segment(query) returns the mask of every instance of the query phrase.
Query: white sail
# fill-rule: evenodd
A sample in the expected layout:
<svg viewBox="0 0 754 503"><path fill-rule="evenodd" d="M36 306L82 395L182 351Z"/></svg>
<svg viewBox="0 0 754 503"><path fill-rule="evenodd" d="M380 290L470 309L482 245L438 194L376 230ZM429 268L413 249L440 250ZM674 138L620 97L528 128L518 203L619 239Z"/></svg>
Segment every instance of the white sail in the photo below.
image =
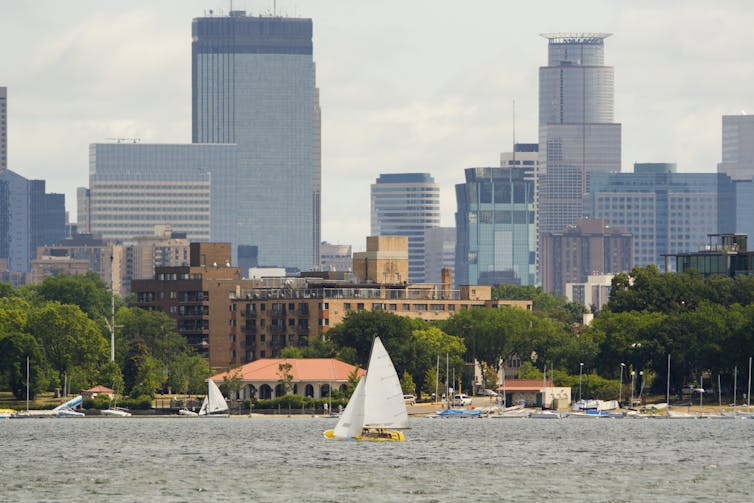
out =
<svg viewBox="0 0 754 503"><path fill-rule="evenodd" d="M341 416L333 431L335 438L347 439L355 437L361 434L364 421L364 413L365 385L365 378L361 378L358 383Z"/></svg>
<svg viewBox="0 0 754 503"><path fill-rule="evenodd" d="M365 381L364 426L372 427L402 429L409 427L408 416L401 386L394 366L380 339L376 336L373 345Z"/></svg>
<svg viewBox="0 0 754 503"><path fill-rule="evenodd" d="M205 415L217 412L228 410L228 406L218 386L210 379L208 382L208 393L203 402L198 415Z"/></svg>

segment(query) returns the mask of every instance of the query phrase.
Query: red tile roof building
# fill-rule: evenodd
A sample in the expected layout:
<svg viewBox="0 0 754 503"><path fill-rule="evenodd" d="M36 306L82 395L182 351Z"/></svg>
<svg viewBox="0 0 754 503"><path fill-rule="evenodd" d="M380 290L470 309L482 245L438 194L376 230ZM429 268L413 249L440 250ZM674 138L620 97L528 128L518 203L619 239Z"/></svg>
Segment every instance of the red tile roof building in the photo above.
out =
<svg viewBox="0 0 754 503"><path fill-rule="evenodd" d="M365 370L335 359L321 359L272 358L270 359L259 359L232 370L214 375L210 379L217 384L222 384L227 377L240 379L242 385L239 398L245 399L252 397L260 399L274 398L284 394L283 383L286 373L290 378L290 382L293 388L292 393L314 398L328 398L330 386L334 390L345 390L348 384L350 376L356 371L357 376L365 375ZM291 365L286 372L285 365Z"/></svg>

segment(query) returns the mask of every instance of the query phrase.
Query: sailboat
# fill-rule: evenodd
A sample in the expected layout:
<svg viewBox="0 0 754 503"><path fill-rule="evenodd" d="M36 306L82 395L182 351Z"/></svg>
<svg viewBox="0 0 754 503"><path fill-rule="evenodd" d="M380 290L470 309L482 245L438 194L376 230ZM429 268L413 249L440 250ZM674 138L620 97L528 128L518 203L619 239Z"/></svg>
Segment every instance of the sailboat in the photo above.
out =
<svg viewBox="0 0 754 503"><path fill-rule="evenodd" d="M130 412L122 408L117 407L117 391L115 391L114 396L112 400L108 409L104 409L100 411L101 415L116 417L129 417L133 415Z"/></svg>
<svg viewBox="0 0 754 503"><path fill-rule="evenodd" d="M84 417L84 413L76 411L75 408L81 405L83 401L83 397L79 395L74 398L52 409L52 415L56 417L62 418L79 417Z"/></svg>
<svg viewBox="0 0 754 503"><path fill-rule="evenodd" d="M408 428L408 416L399 380L392 362L380 339L376 337L373 343L366 375L360 379L346 407L334 429L325 431L324 436L331 439L348 439L372 441L405 441L404 433L395 430Z"/></svg>
<svg viewBox="0 0 754 503"><path fill-rule="evenodd" d="M218 414L216 413L227 411L229 408L218 386L210 378L208 381L208 393L205 397L198 413L199 416L227 416L227 414Z"/></svg>

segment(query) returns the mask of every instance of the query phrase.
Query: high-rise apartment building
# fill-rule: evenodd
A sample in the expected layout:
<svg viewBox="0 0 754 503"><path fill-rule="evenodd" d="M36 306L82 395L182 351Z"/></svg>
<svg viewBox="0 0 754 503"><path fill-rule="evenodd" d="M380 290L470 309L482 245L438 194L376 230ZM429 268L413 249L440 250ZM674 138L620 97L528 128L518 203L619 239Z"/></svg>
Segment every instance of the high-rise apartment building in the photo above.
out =
<svg viewBox="0 0 754 503"><path fill-rule="evenodd" d="M7 169L8 162L7 158L8 154L7 137L7 121L8 117L7 96L7 87L0 87L0 172Z"/></svg>
<svg viewBox="0 0 754 503"><path fill-rule="evenodd" d="M548 65L539 69L539 166L537 172L537 230L541 254L541 236L549 232L557 232L584 216L582 200L589 191L591 175L595 173L619 172L621 160L621 125L614 122L614 69L604 64L604 40L611 34L599 33L557 33L543 35L548 41Z"/></svg>
<svg viewBox="0 0 754 503"><path fill-rule="evenodd" d="M543 255L546 259L542 264L542 287L546 292L564 295L567 283L585 283L590 275L612 274L629 271L634 267L633 254L633 236L621 229L608 226L604 219L579 219L574 225L570 225L558 232L546 233L543 237Z"/></svg>
<svg viewBox="0 0 754 503"><path fill-rule="evenodd" d="M393 174L380 174L375 183L371 185L371 236L404 236L408 237L409 271L408 282L413 283L426 283L425 270L425 230L440 226L439 186L428 173L395 173Z"/></svg>
<svg viewBox="0 0 754 503"><path fill-rule="evenodd" d="M727 175L720 173L676 173L676 165L668 163L635 163L633 173L599 173L592 176L591 191L585 202L587 215L605 220L609 226L622 228L633 235L635 265L641 267L655 263L663 271L665 262L662 255L675 254L695 250L706 243L708 235L723 232L732 232L735 224L735 198L736 186Z"/></svg>
<svg viewBox="0 0 754 503"><path fill-rule="evenodd" d="M320 113L313 58L311 19L248 16L244 11L231 11L229 16L195 18L192 25L192 137L194 143L235 143L238 147L238 164L234 180L238 196L235 209L237 234L231 242L236 246L257 247L259 265L275 265L308 270L316 264L314 251L319 244L320 132Z"/></svg>
<svg viewBox="0 0 754 503"><path fill-rule="evenodd" d="M465 170L466 183L456 185L457 210L456 217L456 228L457 232L455 278L455 285L476 284L494 285L501 284L534 285L535 276L535 249L534 175L536 162L531 154L536 153L528 144L515 144L513 153L501 155L501 164L506 167L469 168Z"/></svg>
<svg viewBox="0 0 754 503"><path fill-rule="evenodd" d="M218 144L153 144L131 143L98 143L90 145L90 166L89 189L79 189L78 195L87 200L78 202L79 209L88 209L88 214L80 219L89 223L81 228L106 240L131 241L134 237L151 234L156 225L169 225L176 232L184 232L190 241L206 241L231 242L234 236L236 208L234 177L237 160L236 145Z"/></svg>
<svg viewBox="0 0 754 503"><path fill-rule="evenodd" d="M751 180L754 176L754 116L742 114L743 115L723 115L722 120L722 161L718 165L718 172L726 174L733 180Z"/></svg>

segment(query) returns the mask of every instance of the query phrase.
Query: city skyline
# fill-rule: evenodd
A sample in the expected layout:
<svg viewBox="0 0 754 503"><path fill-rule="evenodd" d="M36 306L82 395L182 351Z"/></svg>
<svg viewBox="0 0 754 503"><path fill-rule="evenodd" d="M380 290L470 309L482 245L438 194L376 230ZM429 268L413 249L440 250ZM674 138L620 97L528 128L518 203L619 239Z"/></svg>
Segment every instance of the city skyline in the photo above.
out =
<svg viewBox="0 0 754 503"><path fill-rule="evenodd" d="M500 153L511 149L513 105L515 99L517 142L537 141L537 72L548 50L539 33L573 31L614 33L609 42L609 63L615 70L615 121L623 125L622 171L630 171L634 162L676 162L679 172L714 172L721 159L721 117L747 110L754 70L741 64L753 47L746 22L754 7L744 2L729 2L722 6L676 1L660 6L644 1L621 7L582 1L577 7L550 2L532 7L481 2L464 11L457 2L411 3L383 2L378 5L346 5L318 0L302 5L278 0L276 13L314 20L314 58L322 108L322 240L352 245L360 251L369 228L369 186L379 173L429 172L441 187L441 226L453 225L454 185L463 181L464 168L495 164ZM229 9L227 2L167 1L157 4L135 1L126 6L84 2L63 6L47 1L9 3L0 22L0 56L5 62L0 84L8 88L8 168L29 179L46 179L48 191L65 193L68 212L75 213L75 187L86 185L88 145L112 138L138 138L147 144L191 141L190 21L212 10ZM255 15L273 11L273 1L233 3Z"/></svg>

